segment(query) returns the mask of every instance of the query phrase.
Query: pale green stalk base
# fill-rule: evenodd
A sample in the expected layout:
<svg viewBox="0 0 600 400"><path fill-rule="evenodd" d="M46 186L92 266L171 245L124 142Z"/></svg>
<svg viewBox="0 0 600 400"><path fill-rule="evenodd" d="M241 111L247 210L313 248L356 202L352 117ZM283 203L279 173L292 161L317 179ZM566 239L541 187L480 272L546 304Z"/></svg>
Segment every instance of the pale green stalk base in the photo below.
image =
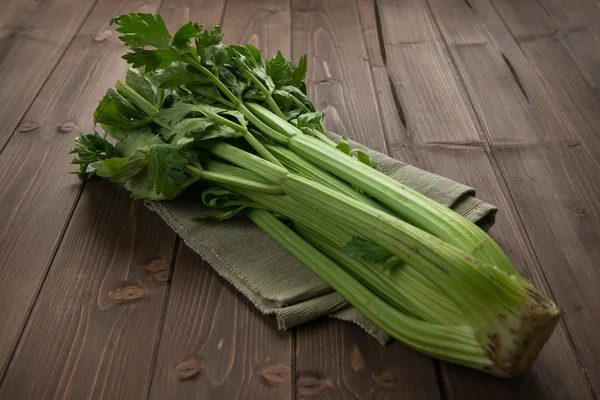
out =
<svg viewBox="0 0 600 400"><path fill-rule="evenodd" d="M469 326L444 326L421 321L404 314L386 303L349 274L265 210L251 210L248 215L257 225L328 283L369 319L392 336L417 350L434 357L484 371L497 376L508 377L519 375L527 369L537 356L543 345L551 334L558 320L558 311L544 308L522 310L522 315L532 322L527 328L528 333L522 336L516 333L514 339L523 341L519 347L521 352L510 354L510 358L502 357L502 344L499 336L492 337L498 347L492 350L486 345L482 345Z"/></svg>
<svg viewBox="0 0 600 400"><path fill-rule="evenodd" d="M274 183L279 183L283 191L308 208L312 214L329 222L344 226L382 247L403 261L412 266L438 288L441 294L454 303L465 316L465 321L473 330L477 339L498 368L510 372L522 363L522 356L530 353L531 344L544 342L548 338L539 336L551 331L550 326L554 326L560 313L551 301L540 294L522 278L508 275L498 268L494 267L418 228L383 211L302 177L291 175L287 171L253 155L225 143L210 145L208 150L230 162L255 172Z"/></svg>
<svg viewBox="0 0 600 400"><path fill-rule="evenodd" d="M417 350L435 357L502 376L502 371L496 370L494 364L488 358L468 327L447 327L421 321L406 315L392 307L377 296L349 274L265 210L252 210L248 212L249 218L274 239L328 283L369 319L397 339Z"/></svg>
<svg viewBox="0 0 600 400"><path fill-rule="evenodd" d="M423 231L386 213L301 177L285 175L281 185L283 191L297 200L307 209L307 213L324 220L329 224L339 224L353 231L357 231L412 266L432 284L436 286L440 296L455 304L464 315L463 323L470 326L481 346L497 368L510 375L532 361L542 347L532 348L546 341L558 319L559 313L555 305L522 279L515 279L497 268L482 263L477 259ZM245 166L253 166L255 156L239 154L237 149L230 153L225 144L215 152L232 162ZM282 196L274 196L263 205L272 208ZM240 191L261 204L257 194ZM282 215L294 214L288 209L281 209ZM524 360L525 355L531 360Z"/></svg>

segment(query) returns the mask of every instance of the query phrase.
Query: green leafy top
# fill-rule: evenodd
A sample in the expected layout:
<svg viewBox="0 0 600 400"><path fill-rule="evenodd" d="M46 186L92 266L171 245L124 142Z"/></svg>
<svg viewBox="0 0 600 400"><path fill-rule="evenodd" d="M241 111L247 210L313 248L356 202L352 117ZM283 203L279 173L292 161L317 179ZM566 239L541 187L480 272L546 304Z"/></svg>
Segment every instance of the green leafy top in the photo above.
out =
<svg viewBox="0 0 600 400"><path fill-rule="evenodd" d="M208 142L216 140L232 140L257 130L236 107L244 98L279 108L278 112L306 131L319 129L321 118L308 98L303 80L307 69L306 57L302 57L297 66L279 52L271 59L264 59L259 50L252 46L224 45L220 25L208 30L193 22L185 23L171 36L161 16L144 13L130 13L113 18L110 23L116 24L120 39L130 50L122 57L132 65L124 82L117 82L100 101L94 113L94 120L115 140L115 144L96 133L78 137L73 152L78 155L73 162L79 165L78 174L88 177L98 175L124 184L134 197L157 199L172 198L198 179L197 173L189 172L202 169L196 150Z"/></svg>
<svg viewBox="0 0 600 400"><path fill-rule="evenodd" d="M280 88L284 86L292 86L299 87L302 83L306 75L307 69L307 59L305 54L301 57L297 66L292 61L285 58L279 50L276 55L271 59L267 61L267 70L276 87Z"/></svg>
<svg viewBox="0 0 600 400"><path fill-rule="evenodd" d="M123 34L119 38L123 43L132 48L142 48L149 46L159 49L165 49L171 47L172 39L162 18L160 15L154 16L148 13L131 13L112 18L109 25L118 24L119 26L116 31ZM184 29L187 25L187 24L181 29Z"/></svg>
<svg viewBox="0 0 600 400"><path fill-rule="evenodd" d="M76 138L75 141L75 148L68 154L77 154L78 156L71 163L80 165L79 170L75 173L89 177L95 175L95 166L102 160L112 157L115 150L112 144L105 140L96 132L93 134L86 134Z"/></svg>
<svg viewBox="0 0 600 400"><path fill-rule="evenodd" d="M109 23L119 25L116 31L122 34L119 38L124 44L130 47L131 51L122 57L135 67L145 67L145 71L152 71L158 68L166 68L174 62L186 57L190 50L190 42L204 33L202 26L196 23L189 22L183 25L172 37L160 15L156 16L146 13L132 13L113 18Z"/></svg>

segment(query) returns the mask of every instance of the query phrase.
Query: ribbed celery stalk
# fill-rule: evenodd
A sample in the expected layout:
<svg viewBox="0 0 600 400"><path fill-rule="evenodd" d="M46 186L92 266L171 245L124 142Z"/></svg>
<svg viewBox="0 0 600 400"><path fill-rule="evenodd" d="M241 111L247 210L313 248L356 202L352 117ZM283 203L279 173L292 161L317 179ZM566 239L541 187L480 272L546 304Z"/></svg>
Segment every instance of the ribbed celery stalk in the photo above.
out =
<svg viewBox="0 0 600 400"><path fill-rule="evenodd" d="M396 265L388 266L365 262L349 256L340 251L341 247L353 238L347 229L317 217L301 204L288 196L274 196L231 185L223 185L231 190L243 195L265 208L290 218L309 242L326 254L392 306L429 322L447 325L464 325L464 316L450 300L444 296L434 284L413 268L396 260ZM204 165L208 169L217 173L237 176L251 181L261 179L255 174L237 167L215 161L209 161Z"/></svg>
<svg viewBox="0 0 600 400"><path fill-rule="evenodd" d="M474 337L472 330L465 326L450 327L424 322L400 312L385 302L336 264L282 223L267 211L254 209L248 212L249 218L274 239L324 280L368 318L395 338L417 350L435 357L505 377L505 372L497 367Z"/></svg>
<svg viewBox="0 0 600 400"><path fill-rule="evenodd" d="M367 196L359 192L345 183L311 163L303 159L287 148L279 145L264 145L271 153L276 158L290 171L301 174L314 181L320 183L329 188L334 189L351 197L364 202L374 207L385 210L382 206Z"/></svg>
<svg viewBox="0 0 600 400"><path fill-rule="evenodd" d="M345 198L335 191L313 184L309 186L304 178L288 176L282 185L284 192L310 207L312 211L338 223L360 231L364 237L371 240L412 266L438 286L439 290L455 303L465 316L465 320L474 330L479 341L499 368L506 370L510 374L529 364L551 334L558 319L559 312L555 305L524 280L509 276L504 271L484 263L470 255L405 222L350 198Z"/></svg>
<svg viewBox="0 0 600 400"><path fill-rule="evenodd" d="M450 326L464 325L465 321L464 316L452 301L441 294L436 285L428 280L414 268L406 264L396 265L383 265L359 260L343 253L336 241L343 239L344 235L334 236L329 225L316 223L314 227L294 220L295 225L301 235L314 246L336 262L357 279L362 282L386 302L399 310L407 312L427 322Z"/></svg>
<svg viewBox="0 0 600 400"><path fill-rule="evenodd" d="M385 204L407 221L441 239L466 251L482 261L498 267L510 274L520 276L510 261L497 244L480 228L460 215L378 171L339 151L335 151L328 145L313 137L299 133L295 127L258 104L248 103L246 107L273 129L287 135L289 139L286 146L302 158L311 162Z"/></svg>
<svg viewBox="0 0 600 400"><path fill-rule="evenodd" d="M343 253L340 248L352 238L348 230L317 217L301 204L288 196L272 196L245 190L237 191L267 208L291 219L304 237L313 245L333 259L348 272L392 306L398 309L429 322L447 325L461 325L465 323L465 317L455 304L440 292L436 285L430 281L414 268L405 264L389 266L360 261Z"/></svg>
<svg viewBox="0 0 600 400"><path fill-rule="evenodd" d="M288 196L274 196L239 187L224 185L232 190L245 196L265 208L286 216L292 220L304 238L335 261L389 304L400 310L430 322L448 325L464 325L464 317L456 305L443 295L436 286L411 266L402 263L396 259L395 265L380 265L359 260L345 254L340 250L352 237L352 233L346 228L332 223L316 216L306 207ZM221 174L235 176L246 180L263 182L257 174L238 167L208 159L205 163L205 169Z"/></svg>
<svg viewBox="0 0 600 400"><path fill-rule="evenodd" d="M307 207L316 215L360 233L364 237L372 241L415 268L429 280L464 313L466 323L475 331L475 335L498 368L509 374L530 363L550 335L558 319L559 312L555 305L521 278L511 277L498 268L485 263L463 251L414 226L391 215L303 177L291 175L285 170L271 165L260 165L261 159L225 143L218 143L207 147L208 151L244 168L250 169L275 183L279 181L284 192ZM254 169L258 164L263 170Z"/></svg>

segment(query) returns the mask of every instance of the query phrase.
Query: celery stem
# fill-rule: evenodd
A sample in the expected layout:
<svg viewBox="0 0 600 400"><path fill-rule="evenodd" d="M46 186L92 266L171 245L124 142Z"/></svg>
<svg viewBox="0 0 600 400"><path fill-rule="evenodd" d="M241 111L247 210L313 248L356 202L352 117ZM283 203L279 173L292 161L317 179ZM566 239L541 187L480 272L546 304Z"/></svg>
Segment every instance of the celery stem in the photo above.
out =
<svg viewBox="0 0 600 400"><path fill-rule="evenodd" d="M281 194L283 193L280 186L276 185L257 182L243 178L197 168L188 165L187 170L191 173L205 180L231 185L263 193L276 194Z"/></svg>

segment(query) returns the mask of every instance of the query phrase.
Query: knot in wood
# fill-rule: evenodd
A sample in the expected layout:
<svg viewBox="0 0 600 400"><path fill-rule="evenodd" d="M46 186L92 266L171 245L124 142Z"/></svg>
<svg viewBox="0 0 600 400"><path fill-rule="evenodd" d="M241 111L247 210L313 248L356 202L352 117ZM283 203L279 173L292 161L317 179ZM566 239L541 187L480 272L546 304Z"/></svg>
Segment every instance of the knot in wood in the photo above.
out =
<svg viewBox="0 0 600 400"><path fill-rule="evenodd" d="M102 42L111 37L113 33L109 30L105 30L96 34L93 39L93 41L97 43Z"/></svg>
<svg viewBox="0 0 600 400"><path fill-rule="evenodd" d="M108 295L112 300L121 301L128 301L133 300L144 297L146 294L146 290L140 287L136 286L127 286L127 287L111 290Z"/></svg>
<svg viewBox="0 0 600 400"><path fill-rule="evenodd" d="M23 123L19 125L19 131L25 133L34 131L40 128L40 124L34 121L24 121Z"/></svg>
<svg viewBox="0 0 600 400"><path fill-rule="evenodd" d="M353 370L356 371L360 371L364 369L365 363L364 359L360 351L356 345L355 343L351 355L351 365Z"/></svg>
<svg viewBox="0 0 600 400"><path fill-rule="evenodd" d="M578 216L584 216L585 214L585 210L583 207L575 206L571 206L570 209L572 213Z"/></svg>
<svg viewBox="0 0 600 400"><path fill-rule="evenodd" d="M170 261L167 260L161 257L159 257L149 262L144 268L148 276L153 280L159 282L164 282L168 281L170 272Z"/></svg>
<svg viewBox="0 0 600 400"><path fill-rule="evenodd" d="M396 386L398 382L396 375L392 371L388 370L383 370L379 371L373 372L372 377L376 384L382 387L388 388L392 388Z"/></svg>
<svg viewBox="0 0 600 400"><path fill-rule="evenodd" d="M58 130L62 133L66 133L70 132L78 126L73 122L71 121L67 122L66 123L57 125Z"/></svg>
<svg viewBox="0 0 600 400"><path fill-rule="evenodd" d="M306 397L318 397L329 385L328 380L308 375L302 375L298 377L296 382L297 392L298 395Z"/></svg>
<svg viewBox="0 0 600 400"><path fill-rule="evenodd" d="M179 380L188 380L196 378L200 373L204 366L204 364L202 360L195 359L191 358L182 361L175 366L176 375Z"/></svg>
<svg viewBox="0 0 600 400"><path fill-rule="evenodd" d="M283 383L291 381L291 367L287 365L278 364L264 366L259 368L259 374L264 380L267 385L274 387Z"/></svg>
<svg viewBox="0 0 600 400"><path fill-rule="evenodd" d="M574 140L570 140L568 139L561 142L562 146L571 148L581 146L581 142Z"/></svg>

